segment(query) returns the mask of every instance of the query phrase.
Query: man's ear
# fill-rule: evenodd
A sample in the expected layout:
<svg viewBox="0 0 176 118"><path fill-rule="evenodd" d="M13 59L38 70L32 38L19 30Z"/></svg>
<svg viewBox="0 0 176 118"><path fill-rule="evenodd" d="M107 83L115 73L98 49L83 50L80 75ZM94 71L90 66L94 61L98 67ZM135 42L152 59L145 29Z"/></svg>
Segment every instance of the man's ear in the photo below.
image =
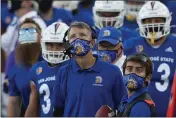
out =
<svg viewBox="0 0 176 118"><path fill-rule="evenodd" d="M145 79L146 83L147 81L147 87L150 82L152 75L150 73Z"/></svg>
<svg viewBox="0 0 176 118"><path fill-rule="evenodd" d="M93 38L90 43L91 48L93 48L95 44L95 40Z"/></svg>

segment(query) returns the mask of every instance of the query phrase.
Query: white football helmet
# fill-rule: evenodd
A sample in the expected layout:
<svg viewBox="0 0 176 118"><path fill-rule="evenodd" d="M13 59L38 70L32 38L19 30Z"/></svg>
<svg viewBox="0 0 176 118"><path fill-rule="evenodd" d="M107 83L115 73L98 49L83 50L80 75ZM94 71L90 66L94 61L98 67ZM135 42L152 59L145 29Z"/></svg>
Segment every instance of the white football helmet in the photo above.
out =
<svg viewBox="0 0 176 118"><path fill-rule="evenodd" d="M137 22L139 26L140 34L141 36L146 38L149 39L153 40L157 40L162 37L168 35L170 32L171 15L171 14L166 6L162 3L158 1L148 1L147 3L143 5L139 12L137 19ZM158 23L144 24L143 21L144 19L148 19L149 18L163 18L165 19L165 23Z"/></svg>
<svg viewBox="0 0 176 118"><path fill-rule="evenodd" d="M77 8L78 6L79 1L53 1L53 6L57 8L63 8L68 10L71 11Z"/></svg>
<svg viewBox="0 0 176 118"><path fill-rule="evenodd" d="M63 51L51 51L47 50L46 43L63 43L63 39L66 31L67 31L69 27L64 23L60 22L56 22L52 24L45 29L42 33L41 43L42 51L43 58L48 62L54 64L61 63L69 59L68 55L65 55Z"/></svg>
<svg viewBox="0 0 176 118"><path fill-rule="evenodd" d="M93 9L94 18L95 26L99 28L102 28L108 26L112 26L116 28L118 28L122 26L124 21L125 11L125 2L123 1L95 1L95 3ZM109 14L108 16L105 16L103 15L104 13ZM110 16L110 14L111 14L113 15Z"/></svg>

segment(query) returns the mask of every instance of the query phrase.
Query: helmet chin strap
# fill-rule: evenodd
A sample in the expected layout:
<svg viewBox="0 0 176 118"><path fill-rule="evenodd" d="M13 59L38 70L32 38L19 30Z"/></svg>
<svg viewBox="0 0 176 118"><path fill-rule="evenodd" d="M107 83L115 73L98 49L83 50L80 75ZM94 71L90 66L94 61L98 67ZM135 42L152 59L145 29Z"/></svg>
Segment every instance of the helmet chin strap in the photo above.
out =
<svg viewBox="0 0 176 118"><path fill-rule="evenodd" d="M156 43L155 42L155 40L156 32L152 32L150 33L151 37L150 39L152 44Z"/></svg>

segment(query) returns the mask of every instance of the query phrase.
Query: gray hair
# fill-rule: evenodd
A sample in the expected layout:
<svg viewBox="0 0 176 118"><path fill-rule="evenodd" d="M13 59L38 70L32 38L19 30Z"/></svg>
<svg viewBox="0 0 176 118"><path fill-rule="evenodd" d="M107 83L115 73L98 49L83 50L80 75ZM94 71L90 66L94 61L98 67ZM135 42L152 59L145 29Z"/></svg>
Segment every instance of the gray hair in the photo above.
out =
<svg viewBox="0 0 176 118"><path fill-rule="evenodd" d="M91 27L87 24L83 22L79 21L74 21L76 22L72 22L68 30L67 34L69 34L70 31L72 27L76 27L82 29L86 28L86 29L90 31L90 32L92 36L92 31Z"/></svg>

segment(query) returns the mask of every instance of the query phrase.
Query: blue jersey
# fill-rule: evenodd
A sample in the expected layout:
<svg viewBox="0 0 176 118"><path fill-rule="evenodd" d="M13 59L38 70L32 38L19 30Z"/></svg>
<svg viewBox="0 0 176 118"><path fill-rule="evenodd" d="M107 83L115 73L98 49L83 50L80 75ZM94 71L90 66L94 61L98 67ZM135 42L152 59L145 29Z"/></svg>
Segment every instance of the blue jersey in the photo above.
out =
<svg viewBox="0 0 176 118"><path fill-rule="evenodd" d="M20 66L20 67L16 65L15 65L8 71L7 75L9 83L8 88L9 86L9 95L12 96L20 96L22 100L25 110L26 109L29 103L30 88L29 87L25 87L29 85L30 81L27 77L29 73L29 70L30 68L24 66Z"/></svg>
<svg viewBox="0 0 176 118"><path fill-rule="evenodd" d="M127 20L127 17L126 19L125 17L123 26L128 28L132 30L136 30L138 28L138 24L137 23L135 19L135 21L131 21Z"/></svg>
<svg viewBox="0 0 176 118"><path fill-rule="evenodd" d="M51 98L53 91L53 87L55 83L56 79L56 74L61 66L65 65L68 62L61 63L54 67L50 67L46 61L42 61L37 63L31 68L30 73L29 79L34 81L34 82L36 85L37 89L39 93L40 107L40 116L43 117L52 117L53 115L53 107L51 103Z"/></svg>
<svg viewBox="0 0 176 118"><path fill-rule="evenodd" d="M70 25L73 19L71 12L68 11L68 10L61 8L53 8L53 14L51 19L50 20L46 20L44 19L45 22L47 26L48 26L55 22L60 21L66 23L68 25Z"/></svg>
<svg viewBox="0 0 176 118"><path fill-rule="evenodd" d="M123 43L127 40L131 38L138 37L140 36L138 31L136 30L132 30L126 27L123 26L119 28L121 30L122 34L122 43Z"/></svg>
<svg viewBox="0 0 176 118"><path fill-rule="evenodd" d="M91 26L95 26L94 25L93 15L92 8L94 4L94 1L91 6L89 7L91 8L85 8L80 4L78 4L78 7L76 13L73 12L72 15L73 13L73 20L76 21L81 21L86 23Z"/></svg>
<svg viewBox="0 0 176 118"><path fill-rule="evenodd" d="M152 77L149 88L149 93L156 104L157 117L158 116L166 116L167 109L170 93L176 67L176 37L172 36L173 35L168 35L166 40L165 41L160 47L156 48L151 47L146 41L145 39L141 37L136 39L129 40L129 42L126 42L127 47L128 46L131 53L136 52L143 52L147 54L151 59L153 63L153 72Z"/></svg>
<svg viewBox="0 0 176 118"><path fill-rule="evenodd" d="M122 97L126 92L125 86L124 86L122 78L122 75L119 68L111 64L101 61L98 58L95 63L91 68L84 70L80 69L80 68L74 60L68 65L65 66L60 69L57 75L57 80L56 84L54 88L53 98L52 103L53 101L54 108L63 108L64 106L64 117L69 116L76 117L94 117L99 108L104 105L109 105L112 109L117 108L120 102Z"/></svg>

